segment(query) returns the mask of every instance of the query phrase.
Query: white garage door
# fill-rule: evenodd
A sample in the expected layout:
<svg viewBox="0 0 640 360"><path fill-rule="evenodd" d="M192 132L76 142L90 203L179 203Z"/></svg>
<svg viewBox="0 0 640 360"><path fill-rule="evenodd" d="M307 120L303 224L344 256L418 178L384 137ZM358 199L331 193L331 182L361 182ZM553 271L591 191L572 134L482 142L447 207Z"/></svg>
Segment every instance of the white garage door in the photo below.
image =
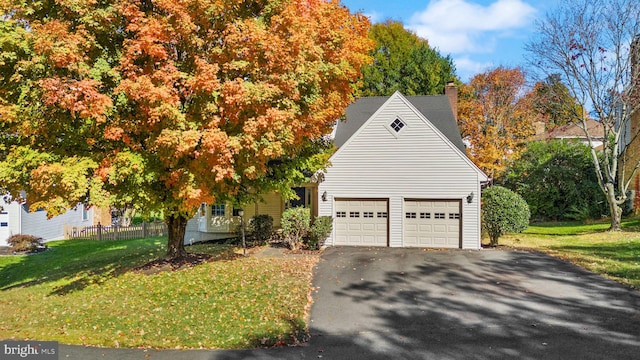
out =
<svg viewBox="0 0 640 360"><path fill-rule="evenodd" d="M336 232L335 245L362 246L387 246L388 228L388 200L350 200L336 200L336 210L334 215Z"/></svg>
<svg viewBox="0 0 640 360"><path fill-rule="evenodd" d="M461 215L460 211L461 205L461 201L448 201L406 200L404 208L404 246L410 247L460 248L460 243Z"/></svg>

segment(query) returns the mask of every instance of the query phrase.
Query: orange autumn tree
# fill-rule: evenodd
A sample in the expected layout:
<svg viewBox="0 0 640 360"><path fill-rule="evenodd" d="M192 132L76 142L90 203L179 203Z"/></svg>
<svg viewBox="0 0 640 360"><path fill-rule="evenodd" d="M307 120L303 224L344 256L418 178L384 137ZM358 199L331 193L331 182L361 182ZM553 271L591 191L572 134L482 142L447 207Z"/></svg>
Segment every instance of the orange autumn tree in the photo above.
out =
<svg viewBox="0 0 640 360"><path fill-rule="evenodd" d="M167 258L176 259L185 255L183 241L186 223L202 202L216 203L290 185L293 176L310 163L323 144L317 140L327 134L348 105L363 65L369 62L368 19L352 13L338 1L314 0L58 0L42 2L0 0L3 54L0 60L0 136L4 140L0 152L0 190L18 198L25 193L31 208L45 208L51 216L82 203L93 205L134 203L148 210L162 210L169 232Z"/></svg>
<svg viewBox="0 0 640 360"><path fill-rule="evenodd" d="M487 174L493 179L503 173L508 160L518 155L528 138L534 134L533 123L537 120L539 115L533 110L532 104L533 96L529 96L525 84L525 76L519 68L509 68L499 67L492 70L474 76L469 83L461 85L458 114L461 133L469 145L467 150L471 159Z"/></svg>

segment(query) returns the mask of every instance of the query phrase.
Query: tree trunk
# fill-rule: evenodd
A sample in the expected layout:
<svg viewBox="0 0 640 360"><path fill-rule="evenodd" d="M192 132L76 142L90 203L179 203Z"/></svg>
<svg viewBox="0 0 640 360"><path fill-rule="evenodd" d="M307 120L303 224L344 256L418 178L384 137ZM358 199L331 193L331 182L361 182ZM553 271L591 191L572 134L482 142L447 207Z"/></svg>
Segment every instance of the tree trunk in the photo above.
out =
<svg viewBox="0 0 640 360"><path fill-rule="evenodd" d="M498 246L499 236L491 235L490 238L490 246L495 247L497 247Z"/></svg>
<svg viewBox="0 0 640 360"><path fill-rule="evenodd" d="M168 245L166 258L169 260L179 259L187 255L184 245L184 239L188 218L181 215L169 215L164 218L168 229Z"/></svg>
<svg viewBox="0 0 640 360"><path fill-rule="evenodd" d="M606 186L606 198L609 206L611 219L611 223L609 231L622 231L621 224L622 212L622 208L618 205L616 197L615 198L614 184L608 183Z"/></svg>

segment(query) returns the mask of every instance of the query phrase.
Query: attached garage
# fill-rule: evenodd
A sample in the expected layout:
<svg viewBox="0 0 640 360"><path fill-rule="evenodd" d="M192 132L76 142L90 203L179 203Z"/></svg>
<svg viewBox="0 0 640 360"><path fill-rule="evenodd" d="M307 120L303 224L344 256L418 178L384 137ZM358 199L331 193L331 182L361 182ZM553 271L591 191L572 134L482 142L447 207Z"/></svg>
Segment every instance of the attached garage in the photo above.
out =
<svg viewBox="0 0 640 360"><path fill-rule="evenodd" d="M455 100L455 96L416 96L407 98L397 92L393 96L361 98L347 108L346 121L340 121L336 127L334 143L339 149L329 158L330 165L322 176L318 176L318 216L332 216L334 222L332 232L325 242L326 247L336 245L481 249L480 202L481 186L489 179L467 156L450 101Z"/></svg>
<svg viewBox="0 0 640 360"><path fill-rule="evenodd" d="M411 247L461 248L461 229L462 225L461 212L461 200L455 200L449 201L443 200L405 200L404 205L404 221L403 230L404 246Z"/></svg>
<svg viewBox="0 0 640 360"><path fill-rule="evenodd" d="M334 222L336 235L334 245L363 246L388 246L388 200L384 199L336 199L335 206Z"/></svg>

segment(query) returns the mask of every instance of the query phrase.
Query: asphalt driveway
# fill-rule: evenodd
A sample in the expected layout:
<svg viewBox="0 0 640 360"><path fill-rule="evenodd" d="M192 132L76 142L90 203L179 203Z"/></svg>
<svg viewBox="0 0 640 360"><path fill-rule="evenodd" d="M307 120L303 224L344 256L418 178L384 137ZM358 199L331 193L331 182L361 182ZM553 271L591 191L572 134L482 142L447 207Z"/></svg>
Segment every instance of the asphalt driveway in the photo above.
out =
<svg viewBox="0 0 640 360"><path fill-rule="evenodd" d="M376 248L329 248L323 254L315 275L310 329L312 337L307 346L237 351L155 351L85 348L60 345L60 359L309 359L629 359L640 359L640 293L561 261L539 253L485 250L479 251Z"/></svg>
<svg viewBox="0 0 640 360"><path fill-rule="evenodd" d="M311 316L312 346L328 345L322 350L325 358L484 359L640 359L640 293L566 263L540 253L485 250L481 251L440 251L413 249L332 248L325 252L315 278L316 291Z"/></svg>

